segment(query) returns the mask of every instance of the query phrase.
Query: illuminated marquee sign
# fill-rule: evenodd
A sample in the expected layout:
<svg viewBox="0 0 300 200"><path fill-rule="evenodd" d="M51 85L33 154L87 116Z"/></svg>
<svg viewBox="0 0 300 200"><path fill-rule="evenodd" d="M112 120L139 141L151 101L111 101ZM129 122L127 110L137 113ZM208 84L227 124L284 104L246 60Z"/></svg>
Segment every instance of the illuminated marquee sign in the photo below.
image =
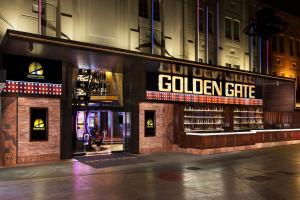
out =
<svg viewBox="0 0 300 200"><path fill-rule="evenodd" d="M147 73L146 92L146 99L150 100L184 102L207 103L225 104L248 105L263 105L262 94L262 88L255 85L253 81L249 81L239 82L231 79L223 78L218 78L210 79L206 78L189 76L151 73Z"/></svg>
<svg viewBox="0 0 300 200"><path fill-rule="evenodd" d="M3 57L3 65L6 70L6 80L17 81L28 82L32 82L58 84L62 84L62 65L61 61L52 60L33 57L20 56L4 54Z"/></svg>
<svg viewBox="0 0 300 200"><path fill-rule="evenodd" d="M205 80L198 78L192 78L192 87L189 87L189 82L190 82L188 77L172 76L171 75L159 74L158 77L158 90L162 92L169 92L180 93L193 94L219 96L233 97L248 98L255 98L255 86L253 85L242 84L238 83L226 82L223 85L223 82L214 80Z"/></svg>
<svg viewBox="0 0 300 200"><path fill-rule="evenodd" d="M60 96L62 93L62 88L61 84L54 84L33 82L13 81L7 80L3 89L3 93L12 94L18 94L33 95L37 95L56 96Z"/></svg>

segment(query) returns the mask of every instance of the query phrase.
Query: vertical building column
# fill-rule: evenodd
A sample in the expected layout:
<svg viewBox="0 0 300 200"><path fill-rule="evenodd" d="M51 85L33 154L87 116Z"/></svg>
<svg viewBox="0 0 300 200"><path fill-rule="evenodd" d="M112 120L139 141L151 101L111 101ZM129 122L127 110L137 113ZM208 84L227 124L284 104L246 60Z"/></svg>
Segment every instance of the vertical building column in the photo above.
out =
<svg viewBox="0 0 300 200"><path fill-rule="evenodd" d="M198 62L199 60L199 0L195 0L195 61Z"/></svg>
<svg viewBox="0 0 300 200"><path fill-rule="evenodd" d="M263 54L262 48L263 50L263 44L262 39L263 38L259 37L259 73L262 73L263 57L262 52Z"/></svg>
<svg viewBox="0 0 300 200"><path fill-rule="evenodd" d="M267 39L266 42L266 74L269 74L269 39Z"/></svg>
<svg viewBox="0 0 300 200"><path fill-rule="evenodd" d="M182 16L181 21L182 19L182 58L185 59L186 59L185 56L185 10L184 12L185 6L185 0L182 0L182 8L181 12Z"/></svg>
<svg viewBox="0 0 300 200"><path fill-rule="evenodd" d="M216 65L220 65L220 56L219 52L220 40L220 0L216 0L216 11L215 30L216 28L215 35L215 59Z"/></svg>
<svg viewBox="0 0 300 200"><path fill-rule="evenodd" d="M253 60L253 56L254 52L253 47L253 41L254 37L252 36L248 36L249 40L249 70L252 71L254 70L254 67L253 64L254 66L253 62L254 64Z"/></svg>
<svg viewBox="0 0 300 200"><path fill-rule="evenodd" d="M165 42L164 27L165 23L164 22L164 0L160 0L160 10L161 26L161 55L164 56L165 56Z"/></svg>
<svg viewBox="0 0 300 200"><path fill-rule="evenodd" d="M42 33L42 0L38 0L38 34L41 35Z"/></svg>
<svg viewBox="0 0 300 200"><path fill-rule="evenodd" d="M57 0L56 13L56 37L61 38L61 4L60 0Z"/></svg>
<svg viewBox="0 0 300 200"><path fill-rule="evenodd" d="M154 0L150 0L150 19L149 17L150 23L150 32L151 48L151 54L154 54Z"/></svg>
<svg viewBox="0 0 300 200"><path fill-rule="evenodd" d="M72 80L72 76L73 72L72 67L73 66L68 63L63 63L62 66L62 86L61 107L61 147L60 145L61 157L63 159L68 159L72 157L73 150L72 147L72 134L74 134L72 129L73 125L72 101L72 93L73 89Z"/></svg>
<svg viewBox="0 0 300 200"><path fill-rule="evenodd" d="M209 32L209 18L208 20L209 10L208 5L206 5L205 8L205 62L208 63L209 63L209 53L208 48Z"/></svg>

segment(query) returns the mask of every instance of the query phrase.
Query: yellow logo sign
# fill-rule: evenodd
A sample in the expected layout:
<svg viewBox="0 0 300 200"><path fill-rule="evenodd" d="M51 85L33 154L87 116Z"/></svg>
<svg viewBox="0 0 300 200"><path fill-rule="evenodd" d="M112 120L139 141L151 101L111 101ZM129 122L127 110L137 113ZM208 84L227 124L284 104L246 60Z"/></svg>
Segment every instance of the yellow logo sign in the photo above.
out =
<svg viewBox="0 0 300 200"><path fill-rule="evenodd" d="M146 125L147 128L153 128L154 127L154 123L152 119L148 119Z"/></svg>
<svg viewBox="0 0 300 200"><path fill-rule="evenodd" d="M35 79L44 79L43 72L43 68L41 64L37 62L32 62L29 66L29 72L27 76L28 78Z"/></svg>
<svg viewBox="0 0 300 200"><path fill-rule="evenodd" d="M42 130L45 130L45 125L43 120L41 119L37 119L34 121L33 130L39 131Z"/></svg>

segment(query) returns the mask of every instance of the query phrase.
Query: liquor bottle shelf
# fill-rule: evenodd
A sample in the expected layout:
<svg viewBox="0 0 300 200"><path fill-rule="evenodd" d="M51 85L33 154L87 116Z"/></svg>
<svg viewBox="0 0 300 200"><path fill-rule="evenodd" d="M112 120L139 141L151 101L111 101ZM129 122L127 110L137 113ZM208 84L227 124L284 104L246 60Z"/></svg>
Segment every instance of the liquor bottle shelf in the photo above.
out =
<svg viewBox="0 0 300 200"><path fill-rule="evenodd" d="M247 130L254 129L263 128L264 123L263 122L263 112L261 107L257 108L251 108L247 107L249 108L235 108L233 112L234 112L234 116L233 117L234 121L233 126L233 130L237 131L240 130Z"/></svg>
<svg viewBox="0 0 300 200"><path fill-rule="evenodd" d="M220 131L225 130L221 127L223 126L224 114L224 108L221 106L210 106L208 105L202 106L187 105L184 110L184 129L189 132L194 131L199 132L199 131L203 132L214 131Z"/></svg>
<svg viewBox="0 0 300 200"><path fill-rule="evenodd" d="M251 122L253 123L234 123L234 125L255 125L253 124L263 125L263 123Z"/></svg>
<svg viewBox="0 0 300 200"><path fill-rule="evenodd" d="M263 119L263 117L254 117L250 116L248 117L249 116L245 117L238 117L234 116L234 119L250 119L248 118L253 119Z"/></svg>
<svg viewBox="0 0 300 200"><path fill-rule="evenodd" d="M250 113L261 114L264 112L252 111L232 111L235 113Z"/></svg>
<svg viewBox="0 0 300 200"><path fill-rule="evenodd" d="M263 127L256 127L254 128L250 128L250 129L248 128L235 129L235 128L232 130L237 131L242 131L249 130L251 130L249 129L254 130L252 129L259 130L263 129Z"/></svg>
<svg viewBox="0 0 300 200"><path fill-rule="evenodd" d="M220 123L184 123L184 125L223 125Z"/></svg>
<svg viewBox="0 0 300 200"><path fill-rule="evenodd" d="M225 112L222 110L200 110L188 109L183 110L186 112Z"/></svg>
<svg viewBox="0 0 300 200"><path fill-rule="evenodd" d="M225 117L217 116L184 116L184 118L199 118L202 119L200 118L209 119L222 119Z"/></svg>
<svg viewBox="0 0 300 200"><path fill-rule="evenodd" d="M185 129L185 132L211 132L224 131L224 129L209 129L205 130L201 129L195 129L191 130Z"/></svg>

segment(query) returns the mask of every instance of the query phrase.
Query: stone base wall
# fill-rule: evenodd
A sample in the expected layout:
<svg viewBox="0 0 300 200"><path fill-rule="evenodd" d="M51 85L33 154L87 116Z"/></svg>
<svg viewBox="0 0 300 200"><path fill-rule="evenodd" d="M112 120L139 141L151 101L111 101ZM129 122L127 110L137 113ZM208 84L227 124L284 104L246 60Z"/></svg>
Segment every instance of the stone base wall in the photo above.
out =
<svg viewBox="0 0 300 200"><path fill-rule="evenodd" d="M40 98L22 97L18 99L18 152L17 150L19 164L24 163L40 161L55 160L60 159L60 120L60 99L48 98ZM48 108L48 141L38 141L30 142L30 107L43 107Z"/></svg>
<svg viewBox="0 0 300 200"><path fill-rule="evenodd" d="M0 97L1 99L1 110L0 131L0 166L4 165L8 166L9 165L16 165L17 161L17 98L15 97Z"/></svg>
<svg viewBox="0 0 300 200"><path fill-rule="evenodd" d="M171 104L151 103L145 102L139 104L139 153L148 153L161 152L172 151L173 137L173 105ZM145 137L145 133L144 126L145 128L144 111L146 110L154 110L156 114L156 135L153 137Z"/></svg>

